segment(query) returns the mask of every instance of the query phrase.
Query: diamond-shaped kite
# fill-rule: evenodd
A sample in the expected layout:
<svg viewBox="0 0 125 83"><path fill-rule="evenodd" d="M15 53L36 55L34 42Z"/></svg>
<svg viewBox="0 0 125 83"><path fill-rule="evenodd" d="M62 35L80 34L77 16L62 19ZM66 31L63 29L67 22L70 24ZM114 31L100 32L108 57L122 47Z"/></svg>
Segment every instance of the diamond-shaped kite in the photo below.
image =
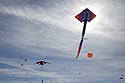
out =
<svg viewBox="0 0 125 83"><path fill-rule="evenodd" d="M81 40L79 45L78 52L76 58L77 59L79 55L80 51L81 50L84 37L86 28L87 20L89 22L94 18L97 16L87 8L86 9L82 11L82 12L75 16L75 18L79 20L82 24L83 21L84 23L82 34Z"/></svg>

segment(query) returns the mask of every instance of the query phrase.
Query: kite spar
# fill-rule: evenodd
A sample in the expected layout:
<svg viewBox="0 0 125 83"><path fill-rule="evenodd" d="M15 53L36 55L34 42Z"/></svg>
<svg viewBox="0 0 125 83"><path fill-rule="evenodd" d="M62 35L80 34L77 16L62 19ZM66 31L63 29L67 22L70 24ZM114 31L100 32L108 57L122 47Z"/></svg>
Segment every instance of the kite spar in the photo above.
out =
<svg viewBox="0 0 125 83"><path fill-rule="evenodd" d="M81 39L78 50L76 58L77 59L79 55L81 50L84 37L87 23L87 20L89 22L94 18L97 16L87 8L86 9L82 11L82 12L75 16L76 20L77 19L82 23L84 20L84 26L83 27Z"/></svg>

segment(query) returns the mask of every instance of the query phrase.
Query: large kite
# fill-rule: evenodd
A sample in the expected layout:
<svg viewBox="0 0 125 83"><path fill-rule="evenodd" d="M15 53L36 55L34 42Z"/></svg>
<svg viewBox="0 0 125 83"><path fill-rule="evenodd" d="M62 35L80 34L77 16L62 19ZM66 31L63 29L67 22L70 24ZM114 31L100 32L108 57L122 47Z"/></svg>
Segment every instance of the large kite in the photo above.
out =
<svg viewBox="0 0 125 83"><path fill-rule="evenodd" d="M86 9L82 11L82 12L75 16L76 20L77 19L82 23L84 20L84 26L83 27L81 40L79 45L78 52L76 58L77 59L80 53L80 49L81 50L84 37L87 23L87 20L89 22L94 18L97 16L87 8Z"/></svg>

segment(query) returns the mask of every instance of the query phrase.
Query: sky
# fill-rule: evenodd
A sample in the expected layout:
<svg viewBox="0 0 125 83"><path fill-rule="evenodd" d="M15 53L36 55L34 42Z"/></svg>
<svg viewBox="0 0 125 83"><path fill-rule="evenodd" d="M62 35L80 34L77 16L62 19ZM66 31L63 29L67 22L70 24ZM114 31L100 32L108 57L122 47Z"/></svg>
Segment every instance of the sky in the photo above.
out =
<svg viewBox="0 0 125 83"><path fill-rule="evenodd" d="M44 82L42 83L104 83L125 83L125 79L119 80L121 75L125 76L125 30L124 26L125 14L124 10L125 8L125 0L0 0L0 83L41 83L42 79ZM86 8L90 9L96 16L92 21L87 23L85 38L89 38L86 40L84 40L82 49L79 57L77 60L75 59L77 52L81 36L83 24L74 17ZM45 64L42 69L40 65L32 65L36 62L42 60L50 62L52 64ZM87 58L87 52L93 52L93 58L91 59ZM27 59L27 61L24 60ZM23 66L20 65L23 64Z"/></svg>

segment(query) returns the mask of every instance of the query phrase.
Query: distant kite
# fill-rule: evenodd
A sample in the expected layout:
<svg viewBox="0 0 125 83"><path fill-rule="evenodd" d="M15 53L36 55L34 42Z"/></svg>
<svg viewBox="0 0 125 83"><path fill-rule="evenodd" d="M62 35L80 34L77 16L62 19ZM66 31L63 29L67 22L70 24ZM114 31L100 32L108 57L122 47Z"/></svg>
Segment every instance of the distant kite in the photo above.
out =
<svg viewBox="0 0 125 83"><path fill-rule="evenodd" d="M42 80L41 83L43 83L44 80Z"/></svg>
<svg viewBox="0 0 125 83"><path fill-rule="evenodd" d="M44 65L48 63L48 64L52 64L49 62L43 61L39 61L35 63L34 62L34 66L36 64L41 65L41 68L43 64Z"/></svg>
<svg viewBox="0 0 125 83"><path fill-rule="evenodd" d="M87 56L88 58L92 58L93 57L93 53L92 52L88 52Z"/></svg>
<svg viewBox="0 0 125 83"><path fill-rule="evenodd" d="M25 59L25 62L27 62L27 59Z"/></svg>
<svg viewBox="0 0 125 83"><path fill-rule="evenodd" d="M81 24L84 20L84 26L83 27L81 40L79 46L76 58L77 59L79 55L81 50L84 37L87 23L87 20L89 22L94 18L97 16L87 8L86 9L82 11L82 12L75 16L75 18L81 22Z"/></svg>
<svg viewBox="0 0 125 83"><path fill-rule="evenodd" d="M21 64L22 67L24 64Z"/></svg>
<svg viewBox="0 0 125 83"><path fill-rule="evenodd" d="M119 80L123 80L123 75L121 75L121 78L120 76Z"/></svg>

